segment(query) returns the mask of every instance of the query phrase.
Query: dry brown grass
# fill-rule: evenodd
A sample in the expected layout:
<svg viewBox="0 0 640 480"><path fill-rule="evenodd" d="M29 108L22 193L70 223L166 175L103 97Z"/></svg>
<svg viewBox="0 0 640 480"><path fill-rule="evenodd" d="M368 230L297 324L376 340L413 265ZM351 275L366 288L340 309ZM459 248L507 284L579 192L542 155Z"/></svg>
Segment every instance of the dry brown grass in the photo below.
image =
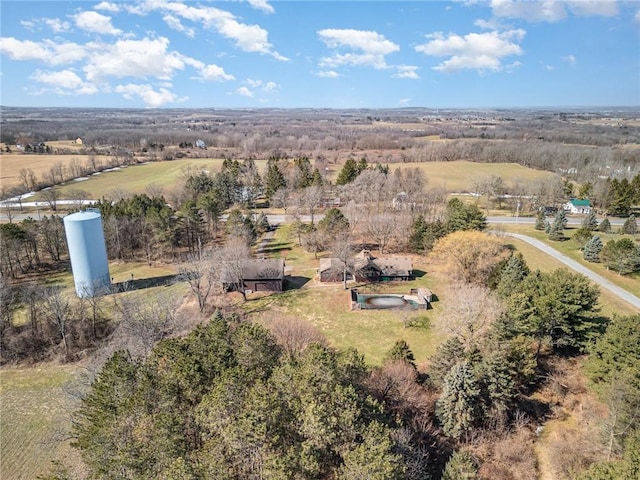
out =
<svg viewBox="0 0 640 480"><path fill-rule="evenodd" d="M541 480L568 480L571 476L571 472L582 470L594 462L604 460L605 451L601 433L601 425L606 416L606 407L597 401L593 395L586 389L586 379L582 371L581 359L557 359L552 366L546 386L537 395L551 403L553 418L546 423L542 432L536 443L536 450L541 471Z"/></svg>
<svg viewBox="0 0 640 480"><path fill-rule="evenodd" d="M45 155L12 153L12 154L3 153L0 157L0 184L6 188L20 185L19 174L20 170L24 168L32 170L39 182L44 176L48 172L55 163L59 162L66 167L71 163L72 159L77 159L81 165L85 165L89 155ZM102 163L106 163L105 158Z"/></svg>
<svg viewBox="0 0 640 480"><path fill-rule="evenodd" d="M80 462L76 452L71 449L68 438L64 440L64 432L67 432L70 425L69 413L73 407L73 400L64 392L63 387L79 374L81 368L76 365L46 364L30 368L4 367L0 370L0 433L1 448L0 477L4 480L30 480L50 469L52 460L60 460L72 466L77 474ZM78 474L73 478L81 478Z"/></svg>

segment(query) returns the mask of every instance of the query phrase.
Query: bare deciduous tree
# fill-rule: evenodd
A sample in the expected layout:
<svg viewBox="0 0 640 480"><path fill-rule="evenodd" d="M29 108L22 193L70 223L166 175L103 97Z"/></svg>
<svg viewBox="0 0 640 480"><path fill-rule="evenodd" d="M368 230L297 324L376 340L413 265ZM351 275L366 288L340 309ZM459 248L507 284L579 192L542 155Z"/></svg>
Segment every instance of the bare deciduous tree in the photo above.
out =
<svg viewBox="0 0 640 480"><path fill-rule="evenodd" d="M347 275L350 271L353 275L353 257L355 253L355 249L353 244L353 240L351 236L348 232L344 232L337 237L334 241L331 249L333 257L341 261L343 268L343 286L346 291L347 287Z"/></svg>
<svg viewBox="0 0 640 480"><path fill-rule="evenodd" d="M491 291L486 286L462 283L451 286L446 296L448 298L455 298L455 301L447 303L446 308L438 323L450 333L456 335L467 349L474 348L489 331L491 326L503 310L501 303Z"/></svg>
<svg viewBox="0 0 640 480"><path fill-rule="evenodd" d="M123 347L128 349L133 356L147 356L155 344L170 334L176 318L176 297L171 294L148 296L129 294L119 300L119 311L120 321L115 336L123 343Z"/></svg>
<svg viewBox="0 0 640 480"><path fill-rule="evenodd" d="M244 286L244 267L246 262L251 256L251 252L249 246L241 239L235 238L231 238L227 244L218 251L218 259L221 271L222 283L229 286L233 289L241 293L242 297L246 302L246 294Z"/></svg>
<svg viewBox="0 0 640 480"><path fill-rule="evenodd" d="M57 203L59 199L59 193L55 187L51 187L45 189L41 191L41 195L44 200L52 211L57 211Z"/></svg>
<svg viewBox="0 0 640 480"><path fill-rule="evenodd" d="M314 223L314 218L315 210L322 200L324 192L322 186L313 185L312 186L305 188L303 192L303 201L308 209L309 214L311 218L311 225L315 224Z"/></svg>
<svg viewBox="0 0 640 480"><path fill-rule="evenodd" d="M326 339L316 328L307 321L299 318L285 317L280 313L277 314L273 313L272 318L268 318L266 325L274 336L277 343L283 347L291 356L296 356L303 352L309 344L316 343L326 346Z"/></svg>
<svg viewBox="0 0 640 480"><path fill-rule="evenodd" d="M64 294L63 289L58 287L49 287L45 293L44 301L47 318L51 324L55 327L61 338L64 349L65 357L69 356L68 329L68 323L71 318L71 314L72 310L70 301L68 296Z"/></svg>
<svg viewBox="0 0 640 480"><path fill-rule="evenodd" d="M221 276L220 277L221 260L219 252L211 249L199 250L190 254L187 259L179 268L179 272L180 278L187 282L191 291L197 298L200 312L204 312L206 306L207 300L216 287L220 286Z"/></svg>
<svg viewBox="0 0 640 480"><path fill-rule="evenodd" d="M388 212L382 213L374 213L367 218L366 231L367 236L375 241L378 247L380 255L384 254L384 250L392 240L398 231L398 226L397 222L399 214Z"/></svg>

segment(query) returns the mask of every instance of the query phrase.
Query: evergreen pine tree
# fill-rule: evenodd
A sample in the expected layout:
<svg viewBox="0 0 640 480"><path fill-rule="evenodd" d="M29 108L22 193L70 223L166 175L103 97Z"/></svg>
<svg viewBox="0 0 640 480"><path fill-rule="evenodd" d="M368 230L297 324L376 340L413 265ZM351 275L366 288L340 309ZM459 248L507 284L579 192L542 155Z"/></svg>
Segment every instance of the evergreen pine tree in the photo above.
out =
<svg viewBox="0 0 640 480"><path fill-rule="evenodd" d="M482 411L481 391L476 380L472 366L467 362L461 362L453 366L451 371L445 376L442 393L436 404L436 414L446 435L458 439L470 431L481 417Z"/></svg>
<svg viewBox="0 0 640 480"><path fill-rule="evenodd" d="M356 162L353 158L348 158L342 168L336 180L336 185L345 185L353 181L358 176L360 172L358 168L358 164Z"/></svg>
<svg viewBox="0 0 640 480"><path fill-rule="evenodd" d="M583 253L583 258L588 261L594 263L599 261L599 255L602 250L603 246L602 241L599 236L595 235L588 241L584 248Z"/></svg>
<svg viewBox="0 0 640 480"><path fill-rule="evenodd" d="M551 229L551 225L549 221L547 220L545 223L544 230L546 234L549 234Z"/></svg>
<svg viewBox="0 0 640 480"><path fill-rule="evenodd" d="M622 229L622 233L624 234L628 234L635 235L638 231L637 221L636 220L635 215L632 214L624 223Z"/></svg>
<svg viewBox="0 0 640 480"><path fill-rule="evenodd" d="M468 451L461 450L453 453L446 465L442 476L442 480L472 480L477 478L477 469L471 455Z"/></svg>
<svg viewBox="0 0 640 480"><path fill-rule="evenodd" d="M518 252L509 258L503 268L500 274L500 279L495 290L500 297L505 298L509 296L514 289L529 273L529 269L521 253Z"/></svg>
<svg viewBox="0 0 640 480"><path fill-rule="evenodd" d="M444 378L455 364L463 360L464 354L464 346L458 337L451 337L438 347L433 357L430 358L429 377L429 381L433 386L438 387L442 384Z"/></svg>
<svg viewBox="0 0 640 480"><path fill-rule="evenodd" d="M597 229L597 230L601 232L610 233L611 231L611 226L610 222L608 218L606 218L602 220L602 221L599 225Z"/></svg>
<svg viewBox="0 0 640 480"><path fill-rule="evenodd" d="M563 230L560 223L558 221L554 221L554 222L550 227L548 234L548 238L553 241L559 241L564 240L565 236L564 238Z"/></svg>
<svg viewBox="0 0 640 480"><path fill-rule="evenodd" d="M565 229L567 227L568 221L565 211L561 208L560 208L557 213L554 221L561 229Z"/></svg>
<svg viewBox="0 0 640 480"><path fill-rule="evenodd" d="M598 227L598 223L597 218L592 209L583 220L582 225L583 228L586 228L590 230L594 230Z"/></svg>
<svg viewBox="0 0 640 480"><path fill-rule="evenodd" d="M415 367L415 358L409 346L405 340L397 340L394 345L387 353L385 356L385 361L389 361L402 360L406 362Z"/></svg>
<svg viewBox="0 0 640 480"><path fill-rule="evenodd" d="M535 223L535 229L541 231L545 229L545 215L543 210L540 210L537 215Z"/></svg>
<svg viewBox="0 0 640 480"><path fill-rule="evenodd" d="M278 160L274 158L270 158L267 163L267 171L265 180L266 188L266 192L267 197L271 199L276 192L281 188L286 187L286 181L284 175L280 169L278 164Z"/></svg>
<svg viewBox="0 0 640 480"><path fill-rule="evenodd" d="M423 215L419 214L414 221L413 221L409 238L409 247L411 251L415 252L419 252L424 249L423 238L427 230L427 224Z"/></svg>

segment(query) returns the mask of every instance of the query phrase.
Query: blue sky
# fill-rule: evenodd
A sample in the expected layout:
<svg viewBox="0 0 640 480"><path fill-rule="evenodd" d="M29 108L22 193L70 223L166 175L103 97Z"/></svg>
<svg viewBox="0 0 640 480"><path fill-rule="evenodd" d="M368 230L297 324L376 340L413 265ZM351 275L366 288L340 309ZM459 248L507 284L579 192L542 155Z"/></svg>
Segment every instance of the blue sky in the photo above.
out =
<svg viewBox="0 0 640 480"><path fill-rule="evenodd" d="M115 107L185 107L242 108L268 107L369 108L422 107L438 108L563 106L640 106L640 1L611 0L463 0L441 1L204 1L155 0L127 1L0 1L1 105L12 106Z"/></svg>

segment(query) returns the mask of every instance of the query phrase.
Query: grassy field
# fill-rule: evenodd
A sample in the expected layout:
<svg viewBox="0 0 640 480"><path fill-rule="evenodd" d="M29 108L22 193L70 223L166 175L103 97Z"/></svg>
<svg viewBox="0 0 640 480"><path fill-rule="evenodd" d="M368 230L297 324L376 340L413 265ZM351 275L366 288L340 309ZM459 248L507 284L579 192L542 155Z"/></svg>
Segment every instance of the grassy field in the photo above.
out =
<svg viewBox="0 0 640 480"><path fill-rule="evenodd" d="M7 154L0 155L0 184L5 187L20 186L19 173L22 168L31 169L34 173L38 181L42 180L45 174L48 173L52 166L58 162L67 167L73 159L76 159L84 166L88 157L87 155L53 155L21 154Z"/></svg>
<svg viewBox="0 0 640 480"><path fill-rule="evenodd" d="M32 480L38 475L48 471L54 459L73 462L77 454L71 448L68 440L60 440L60 436L70 425L69 414L74 404L71 398L63 391L63 387L80 373L81 368L76 365L66 365L48 364L36 367L6 368L0 369L0 444L1 448L0 477L4 480Z"/></svg>
<svg viewBox="0 0 640 480"><path fill-rule="evenodd" d="M90 192L92 200L110 196L116 190L130 194L140 194L146 192L150 184L160 188L166 193L181 183L185 172L191 169L197 171L204 170L215 172L220 169L223 161L222 159L180 159L180 160L157 162L135 165L109 172L103 172L98 175L91 176L88 180L80 182L71 182L58 188L63 198L71 189L81 189Z"/></svg>
<svg viewBox="0 0 640 480"><path fill-rule="evenodd" d="M90 192L91 198L96 199L112 194L116 189L130 194L144 193L150 184L162 188L166 193L179 183L181 178L188 169L216 172L221 166L223 159L180 159L180 160L156 162L131 166L115 171L101 173L81 182L71 182L58 188L63 199L70 190L80 189ZM450 162L431 162L391 164L390 170L413 168L420 168L428 182L427 187L442 187L449 191L464 191L469 189L471 178L480 175L494 175L502 177L506 184L515 181L527 182L535 180L555 177L553 173L531 169L515 164L484 164L467 161L454 161ZM327 173L329 179L334 182L341 168L339 164L330 166ZM266 161L256 161L259 171L264 172ZM4 164L6 155L0 158L3 169L3 182L5 177ZM20 168L13 166L16 179ZM42 161L41 156L33 155L37 160Z"/></svg>
<svg viewBox="0 0 640 480"><path fill-rule="evenodd" d="M511 163L497 163L493 164L479 163L463 160L448 162L425 162L415 163L391 164L389 169L393 172L396 168L419 168L428 180L427 187L441 187L448 191L463 191L469 189L472 178L483 175L491 175L500 176L507 184L514 181L529 182L534 180L557 177L554 173L532 169Z"/></svg>

